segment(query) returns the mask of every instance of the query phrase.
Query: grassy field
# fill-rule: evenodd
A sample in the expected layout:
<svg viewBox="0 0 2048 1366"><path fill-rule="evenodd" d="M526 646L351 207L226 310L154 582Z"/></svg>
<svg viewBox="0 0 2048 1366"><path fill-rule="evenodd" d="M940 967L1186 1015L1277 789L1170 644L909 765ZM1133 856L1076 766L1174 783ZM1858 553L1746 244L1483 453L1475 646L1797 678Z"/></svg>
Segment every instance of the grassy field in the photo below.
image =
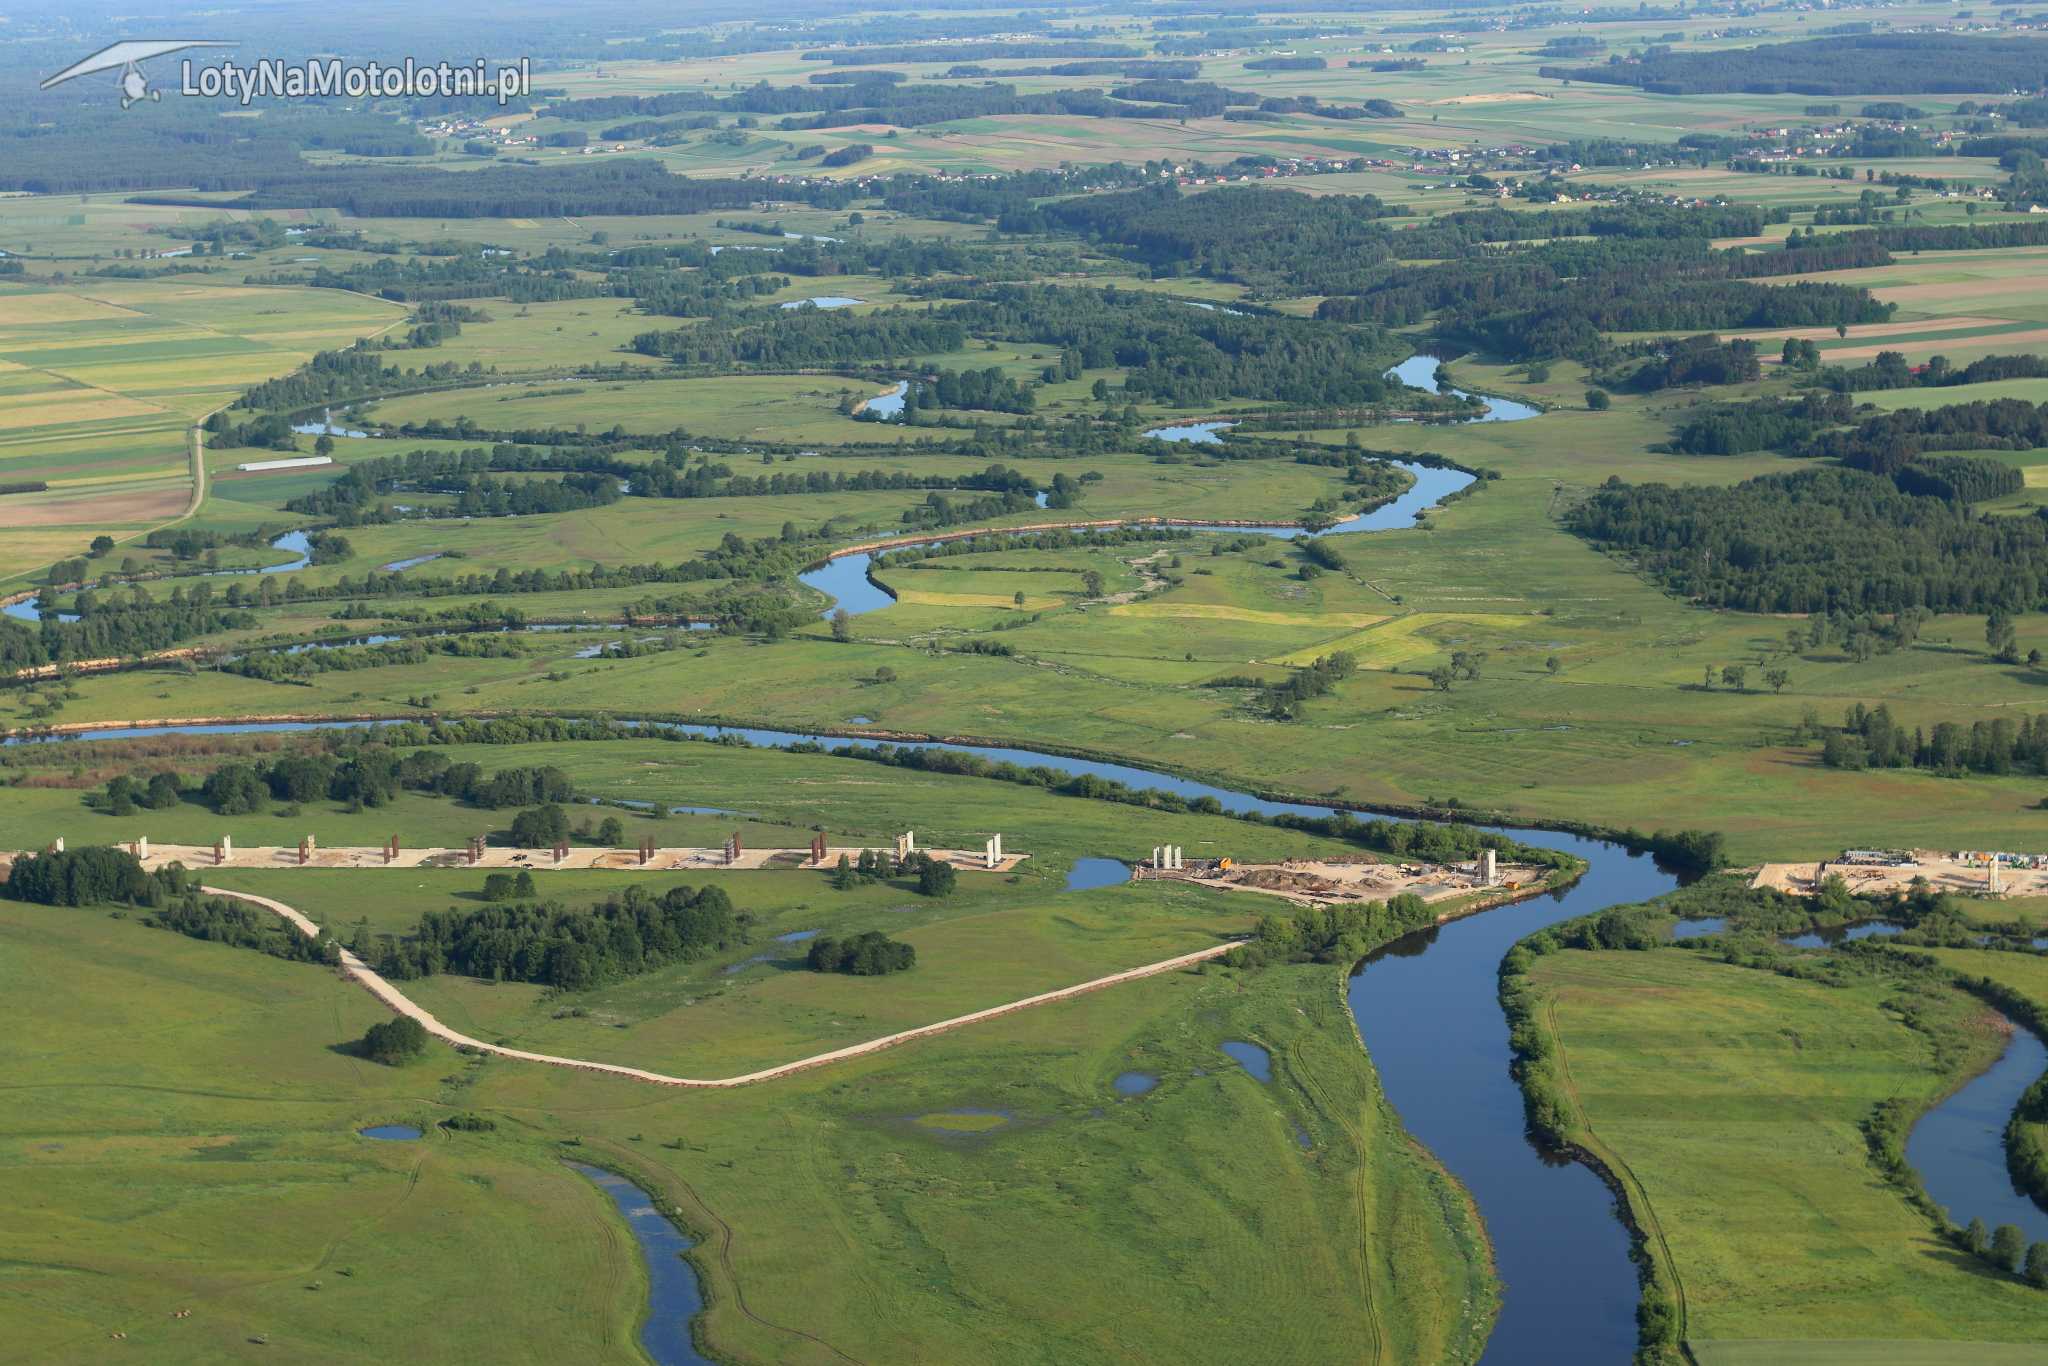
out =
<svg viewBox="0 0 2048 1366"><path fill-rule="evenodd" d="M1596 1150L1616 1161L1651 1211L1684 1291L1689 1341L1710 1361L1833 1360L1842 1346L1781 1351L1781 1343L1857 1340L1858 1361L1971 1360L1979 1343L2029 1343L2037 1356L2048 1337L2033 1290L1962 1259L1870 1165L1859 1126L1878 1102L1893 1098L1927 1106L1997 1054L1999 1036L1980 1020L1969 1055L1942 1057L1887 1004L1896 983L1830 987L1709 961L1681 949L1640 952L1561 952L1538 959L1531 978L1549 1002L1542 1020L1558 1045L1580 1125ZM1959 1023L1984 1013L1969 997L1947 992L1919 1003ZM1883 1324L1884 1343L1860 1342ZM1986 1360L2025 1359L2013 1348Z"/></svg>
<svg viewBox="0 0 2048 1366"><path fill-rule="evenodd" d="M365 994L319 971L154 931L96 909L63 913L2 903L0 917L10 948L0 969L9 997L37 1002L18 1016L4 1048L10 1095L0 1182L10 1209L10 1272L0 1300L14 1354L42 1361L99 1361L121 1346L160 1361L223 1361L252 1352L289 1361L369 1360L409 1351L448 1360L497 1351L620 1362L638 1360L631 1338L645 1295L637 1253L613 1229L608 1202L532 1144L493 1136L441 1135L414 1145L357 1138L359 1126L445 1117L468 1078L447 1054L407 1071L369 1065L335 1048L385 1013Z"/></svg>
<svg viewBox="0 0 2048 1366"><path fill-rule="evenodd" d="M12 1083L48 1099L16 1116L0 1181L17 1213L19 1340L42 1359L83 1359L118 1331L163 1360L215 1360L239 1339L262 1336L293 1360L367 1359L436 1295L463 1295L470 1310L441 1315L423 1350L451 1355L525 1337L511 1353L631 1359L626 1337L642 1295L636 1264L594 1191L556 1164L557 1153L618 1168L679 1205L709 1242L707 1339L723 1358L1015 1362L1171 1351L1184 1358L1353 1356L1388 1362L1473 1356L1494 1302L1482 1247L1462 1195L1401 1133L1345 1020L1330 968L1188 973L1084 998L759 1089L684 1095L548 1069L456 1060L444 1051L397 1070L360 1062L338 1047L380 1014L368 995L318 969L176 937L100 910L0 909L13 952L0 973L17 994L36 980L42 1008L6 1051ZM734 898L763 914L757 945L787 927L884 927L920 944L920 967L905 980L818 979L774 961L727 975L713 962L572 998L438 979L411 986L451 1020L598 1053L723 1063L785 1044L802 1050L1145 959L1246 921L1198 892L1116 888L1048 895L1065 864L1115 830L1157 841L1145 812L861 764L697 745L562 746L585 760L578 785L622 785L643 798L674 782L700 798L743 792L781 814L917 820L928 843L947 833L937 814L1001 824L1035 849L1020 881L963 885L959 906L904 914L900 889L833 894L816 874L731 875ZM475 876L228 872L220 880L284 897L339 926L466 900ZM399 822L422 839L462 823L450 804L408 797L379 812L303 811L330 845ZM497 1132L379 1145L351 1135L364 1123L430 1123L460 1109L495 1119ZM3 798L20 829L82 828L74 791L14 789ZM288 820L151 812L168 837L230 824L247 841ZM1274 1082L1259 1084L1217 1050L1229 1038L1255 1039L1275 1054ZM147 1243L135 1242L132 1191L177 1190L149 1207ZM498 1313L484 1285L531 1285L518 1314ZM1184 837L1241 835L1235 822L1178 817ZM1110 1084L1125 1069L1161 1079L1148 1095L1121 1097ZM568 896L648 879L562 875ZM227 1244L273 1222L280 1233L231 1256ZM1313 848L1298 834L1258 831L1287 847Z"/></svg>

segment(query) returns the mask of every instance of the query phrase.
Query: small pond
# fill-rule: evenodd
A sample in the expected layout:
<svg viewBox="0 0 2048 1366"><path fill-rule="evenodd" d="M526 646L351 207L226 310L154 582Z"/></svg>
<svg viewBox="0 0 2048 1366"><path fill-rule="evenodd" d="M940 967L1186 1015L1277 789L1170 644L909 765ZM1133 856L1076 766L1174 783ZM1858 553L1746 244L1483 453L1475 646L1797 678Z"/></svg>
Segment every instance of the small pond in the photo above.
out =
<svg viewBox="0 0 2048 1366"><path fill-rule="evenodd" d="M1120 1095L1133 1096L1146 1094L1158 1086L1160 1079L1157 1075L1141 1071L1127 1071L1116 1075L1113 1084L1114 1088Z"/></svg>
<svg viewBox="0 0 2048 1366"><path fill-rule="evenodd" d="M1271 1059L1269 1051L1258 1045L1243 1041L1229 1040L1221 1043L1221 1049L1260 1082L1271 1082Z"/></svg>
<svg viewBox="0 0 2048 1366"><path fill-rule="evenodd" d="M435 552L399 559L379 566L383 572L399 572L428 563L443 557L446 552Z"/></svg>
<svg viewBox="0 0 2048 1366"><path fill-rule="evenodd" d="M861 412L875 414L886 420L901 416L909 388L909 381L901 381L889 392L869 398L860 408Z"/></svg>
<svg viewBox="0 0 2048 1366"><path fill-rule="evenodd" d="M1869 922L1850 926L1832 926L1785 938L1781 942L1788 946L1806 949L1832 948L1844 942L1899 934L1905 927L1901 925L1878 922Z"/></svg>
<svg viewBox="0 0 2048 1366"><path fill-rule="evenodd" d="M1121 884L1130 881L1130 871L1126 864L1116 859L1096 857L1085 857L1077 860L1066 879L1065 890L1083 890L1097 887Z"/></svg>
<svg viewBox="0 0 2048 1366"><path fill-rule="evenodd" d="M1723 933L1727 927L1726 917L1707 917L1680 921L1674 927L1672 934L1673 940L1685 940Z"/></svg>
<svg viewBox="0 0 2048 1366"><path fill-rule="evenodd" d="M0 608L0 614L13 619L30 623L37 623L42 619L45 611L38 597L15 602L11 602ZM74 622L80 619L77 613L56 612L55 619L61 622Z"/></svg>
<svg viewBox="0 0 2048 1366"><path fill-rule="evenodd" d="M1221 420L1186 424L1170 425L1148 430L1142 434L1146 437L1165 441L1195 444L1220 444L1222 438L1217 434L1238 424Z"/></svg>
<svg viewBox="0 0 2048 1366"><path fill-rule="evenodd" d="M368 1138L387 1141L413 1141L423 1138L423 1131L415 1126L397 1124L366 1127L357 1131L359 1135Z"/></svg>
<svg viewBox="0 0 2048 1366"><path fill-rule="evenodd" d="M332 410L327 408L323 413L323 421L294 424L291 429L296 433L316 436L325 435L335 437L362 439L369 436L368 431L345 428L336 424Z"/></svg>
<svg viewBox="0 0 2048 1366"><path fill-rule="evenodd" d="M823 310L837 309L862 304L864 300L848 296L820 295L782 303L778 306L784 310L793 310L809 307L814 307Z"/></svg>
<svg viewBox="0 0 2048 1366"><path fill-rule="evenodd" d="M791 931L774 936L775 942L788 944L803 943L815 938L820 932L817 928Z"/></svg>

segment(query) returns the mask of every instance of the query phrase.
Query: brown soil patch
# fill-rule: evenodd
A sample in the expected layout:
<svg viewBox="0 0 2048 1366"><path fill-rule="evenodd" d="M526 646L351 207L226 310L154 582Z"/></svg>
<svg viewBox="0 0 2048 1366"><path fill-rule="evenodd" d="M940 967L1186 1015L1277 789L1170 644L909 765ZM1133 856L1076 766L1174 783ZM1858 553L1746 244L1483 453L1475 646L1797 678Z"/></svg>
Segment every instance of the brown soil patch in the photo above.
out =
<svg viewBox="0 0 2048 1366"><path fill-rule="evenodd" d="M1995 296L2008 296L2025 290L2026 286L2018 279L2010 277L1994 277L1945 282L1872 288L1873 295L1883 301L1901 303L1930 303Z"/></svg>
<svg viewBox="0 0 2048 1366"><path fill-rule="evenodd" d="M2000 326L2012 320L1988 317L1956 316L1945 318L1906 322L1892 322L1849 327L1849 335L1853 338L1877 337ZM1796 339L1821 341L1834 338L1836 334L1833 327L1811 327L1735 333L1730 336L1756 341ZM1844 354L1838 351L1829 353L1833 356Z"/></svg>
<svg viewBox="0 0 2048 1366"><path fill-rule="evenodd" d="M110 527L128 523L159 522L181 515L190 494L183 486L142 492L54 499L32 503L15 498L0 499L0 527L8 528L71 525Z"/></svg>
<svg viewBox="0 0 2048 1366"><path fill-rule="evenodd" d="M1882 345L1834 349L1823 354L1828 362L1853 359L1869 359L1886 350L1906 352L1921 351L1931 352L1946 347L1973 346L1993 346L2002 347L2012 344L2048 341L2048 328L2038 328L2025 331L2001 333L1969 338L1933 338Z"/></svg>
<svg viewBox="0 0 2048 1366"><path fill-rule="evenodd" d="M1424 102L1431 105L1456 106L1489 105L1507 103L1551 100L1554 96L1536 91L1517 91L1471 94Z"/></svg>

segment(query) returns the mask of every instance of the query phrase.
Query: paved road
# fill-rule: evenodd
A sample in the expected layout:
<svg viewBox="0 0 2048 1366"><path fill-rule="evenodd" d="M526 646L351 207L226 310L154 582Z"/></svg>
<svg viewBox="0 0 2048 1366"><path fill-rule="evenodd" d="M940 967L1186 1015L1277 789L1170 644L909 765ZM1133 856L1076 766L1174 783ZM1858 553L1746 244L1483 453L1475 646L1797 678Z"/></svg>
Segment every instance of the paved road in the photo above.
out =
<svg viewBox="0 0 2048 1366"><path fill-rule="evenodd" d="M729 1088L771 1080L957 1029L968 1025L1187 967L1225 954L1235 945L1224 943L1096 979L761 1070L725 1078L684 1078L621 1065L548 1055L486 1043L455 1031L410 999L346 948L339 948L342 971L399 1014L416 1020L432 1035L455 1046L507 1058L612 1075L649 1084L689 1088ZM243 892L202 885L205 894L242 900L275 912L310 938L318 935L318 927L300 912L280 901Z"/></svg>

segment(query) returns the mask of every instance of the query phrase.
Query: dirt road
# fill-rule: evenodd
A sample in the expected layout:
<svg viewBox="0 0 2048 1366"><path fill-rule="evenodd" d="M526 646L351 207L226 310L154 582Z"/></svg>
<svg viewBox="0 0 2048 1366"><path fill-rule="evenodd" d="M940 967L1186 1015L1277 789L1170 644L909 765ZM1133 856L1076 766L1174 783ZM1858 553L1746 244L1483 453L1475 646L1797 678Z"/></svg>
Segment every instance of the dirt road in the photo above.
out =
<svg viewBox="0 0 2048 1366"><path fill-rule="evenodd" d="M1118 973L768 1068L732 1077L703 1079L677 1077L622 1065L546 1055L483 1042L453 1030L410 999L346 948L340 948L341 969L396 1013L417 1020L429 1034L457 1047L513 1059L606 1074L655 1085L689 1088L730 1088L774 1079L958 1029L968 1025L1187 967L1225 954L1235 945L1224 943ZM318 926L286 903L244 892L202 886L203 893L249 902L281 916L309 938L318 935Z"/></svg>

